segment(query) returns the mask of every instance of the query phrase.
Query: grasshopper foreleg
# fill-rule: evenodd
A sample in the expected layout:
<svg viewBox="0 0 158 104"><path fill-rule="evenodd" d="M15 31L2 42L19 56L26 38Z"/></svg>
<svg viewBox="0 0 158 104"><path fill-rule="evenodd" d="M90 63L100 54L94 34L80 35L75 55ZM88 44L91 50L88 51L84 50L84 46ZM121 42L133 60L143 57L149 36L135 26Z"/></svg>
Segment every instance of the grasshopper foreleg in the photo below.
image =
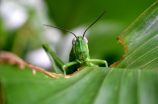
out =
<svg viewBox="0 0 158 104"><path fill-rule="evenodd" d="M74 62L70 62L62 66L64 73L65 76L66 74L66 68L69 68L67 67L80 63L77 61L72 61Z"/></svg>
<svg viewBox="0 0 158 104"><path fill-rule="evenodd" d="M104 64L105 64L105 65L108 69L108 64L106 60L94 59L90 59L86 61L91 62L99 63Z"/></svg>

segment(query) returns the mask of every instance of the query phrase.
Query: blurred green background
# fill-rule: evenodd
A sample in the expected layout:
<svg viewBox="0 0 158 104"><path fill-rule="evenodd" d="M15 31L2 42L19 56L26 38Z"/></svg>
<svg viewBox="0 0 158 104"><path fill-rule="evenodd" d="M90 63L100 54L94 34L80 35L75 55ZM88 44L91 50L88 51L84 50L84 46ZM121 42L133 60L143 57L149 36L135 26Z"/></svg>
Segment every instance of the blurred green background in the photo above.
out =
<svg viewBox="0 0 158 104"><path fill-rule="evenodd" d="M108 0L55 0L2 0L0 3L0 50L4 50L9 51L14 53L25 60L33 64L37 65L46 69L51 69L51 65L47 56L41 46L45 43L49 44L52 48L57 54L64 62L68 62L69 53L71 49L71 46L73 35L63 31L48 27L47 27L42 24L47 24L56 26L64 28L69 30L73 32L77 35L82 35L86 28L91 24L106 10L108 10L103 17L94 25L87 31L86 36L90 42L88 44L91 58L104 59L108 61L109 65L117 61L119 61L124 53L124 49L122 44L117 42L117 38L136 18L152 4L157 0L130 0L120 0L118 1Z"/></svg>

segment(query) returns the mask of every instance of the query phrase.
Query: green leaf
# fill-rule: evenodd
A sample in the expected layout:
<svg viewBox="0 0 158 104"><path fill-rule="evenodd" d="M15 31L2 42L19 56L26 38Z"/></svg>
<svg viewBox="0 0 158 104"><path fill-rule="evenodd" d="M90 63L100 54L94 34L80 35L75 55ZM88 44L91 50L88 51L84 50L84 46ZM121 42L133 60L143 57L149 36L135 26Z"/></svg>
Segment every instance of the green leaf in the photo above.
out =
<svg viewBox="0 0 158 104"><path fill-rule="evenodd" d="M20 104L77 104L93 104L91 103L100 104L106 103L109 104L114 104L118 103L123 104L156 104L158 101L158 72L151 70L127 70L115 68L116 69L106 68L95 68L89 67L82 70L69 79L62 78L56 79L51 78L40 72L37 72L36 75L33 75L31 70L27 68L20 70L16 67L11 66L7 65L0 65L0 77L2 85L4 99L7 104L17 104L17 102Z"/></svg>
<svg viewBox="0 0 158 104"><path fill-rule="evenodd" d="M125 55L123 56L123 60L115 67L122 68L130 68L147 69L145 68L151 69L158 68L158 3L156 2L151 6L144 12L128 27L118 38L119 41L124 44L125 50Z"/></svg>

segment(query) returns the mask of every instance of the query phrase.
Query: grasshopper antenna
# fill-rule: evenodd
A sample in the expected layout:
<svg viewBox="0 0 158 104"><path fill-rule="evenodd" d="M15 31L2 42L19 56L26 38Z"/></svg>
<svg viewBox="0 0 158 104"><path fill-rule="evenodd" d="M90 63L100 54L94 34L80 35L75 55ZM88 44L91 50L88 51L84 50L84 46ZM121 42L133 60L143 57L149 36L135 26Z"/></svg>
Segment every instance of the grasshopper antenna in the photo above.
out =
<svg viewBox="0 0 158 104"><path fill-rule="evenodd" d="M83 37L84 37L87 30L94 24L104 15L107 10L105 10L100 17L87 28L84 32Z"/></svg>
<svg viewBox="0 0 158 104"><path fill-rule="evenodd" d="M72 32L63 28L58 27L50 25L43 24L46 26L47 26L59 29L66 31L72 34L77 38L77 36Z"/></svg>

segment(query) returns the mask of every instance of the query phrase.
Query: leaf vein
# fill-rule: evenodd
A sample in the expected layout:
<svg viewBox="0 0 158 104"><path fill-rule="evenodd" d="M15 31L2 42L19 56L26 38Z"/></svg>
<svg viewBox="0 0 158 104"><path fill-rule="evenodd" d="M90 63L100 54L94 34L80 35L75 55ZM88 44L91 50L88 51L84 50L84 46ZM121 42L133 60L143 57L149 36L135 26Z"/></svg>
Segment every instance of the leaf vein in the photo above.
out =
<svg viewBox="0 0 158 104"><path fill-rule="evenodd" d="M92 100L93 104L96 102L97 97L101 91L101 90L103 86L103 82L104 84L107 78L113 70L115 68L112 68L107 74L103 80L99 88L98 87L98 92L96 92L96 97L95 95L93 102Z"/></svg>
<svg viewBox="0 0 158 104"><path fill-rule="evenodd" d="M131 66L133 64L138 60L147 54L151 52L157 48L158 48L158 46L155 47L149 51L148 51L144 54L139 57L127 66L127 68Z"/></svg>

